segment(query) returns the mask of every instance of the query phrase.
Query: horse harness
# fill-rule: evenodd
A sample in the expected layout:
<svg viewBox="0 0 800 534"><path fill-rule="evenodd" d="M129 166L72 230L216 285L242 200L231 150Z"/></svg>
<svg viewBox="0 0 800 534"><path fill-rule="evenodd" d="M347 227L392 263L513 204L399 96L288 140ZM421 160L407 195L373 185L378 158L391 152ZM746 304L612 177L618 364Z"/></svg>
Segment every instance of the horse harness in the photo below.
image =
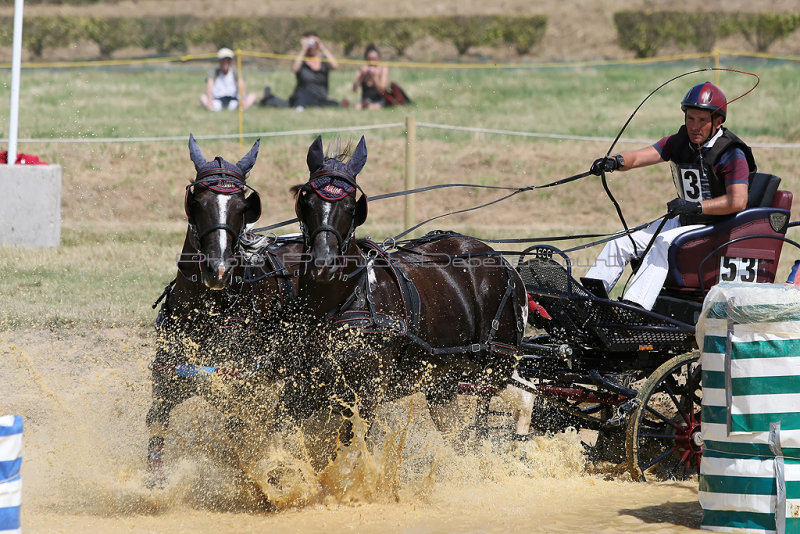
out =
<svg viewBox="0 0 800 534"><path fill-rule="evenodd" d="M432 355L441 356L470 353L491 352L517 357L525 325L519 309L513 305L517 334L516 345L510 345L496 341L494 338L499 328L501 315L516 287L513 277L509 271L514 270L503 260L508 281L506 289L483 342L451 347L434 347L427 340L420 336L421 301L419 292L412 279L402 268L399 263L379 245L369 240L359 241L359 249L364 259L363 265L347 277L359 276L359 280L351 294L335 309L322 318L321 322L340 327L356 328L365 333L394 335L404 337ZM401 296L402 310L398 316L377 312L369 271L376 268L383 268L388 271ZM380 265L375 264L380 260Z"/></svg>
<svg viewBox="0 0 800 534"><path fill-rule="evenodd" d="M323 168L311 174L309 181L300 189L306 191L311 190L325 200L331 202L335 202L341 200L357 189L362 193L357 201L350 227L344 236L334 227L328 224L320 224L313 232L309 232L299 212L299 206L300 194L296 197L295 209L306 249L310 248L315 238L319 233L326 232L332 233L337 240L339 254L343 255L347 249L351 240L355 233L355 228L363 223L366 219L368 207L368 198L353 176L343 171L336 169Z"/></svg>
<svg viewBox="0 0 800 534"><path fill-rule="evenodd" d="M259 261L253 261L252 257L245 266L243 276L233 276L233 282L241 284L240 290L235 299L230 305L231 307L240 298L246 285L250 286L250 292L254 291L252 284L273 276L277 279L277 287L281 309L285 309L289 304L297 299L297 291L291 280L292 274L276 253L274 247L268 246L263 251L258 253ZM160 324L162 316L169 313L168 298L172 292L174 285L178 282L176 277L165 287L162 293L152 305L154 309L164 300L156 323ZM198 274L187 275L179 267L178 272L188 281L194 283L200 283ZM234 320L242 318L230 318Z"/></svg>
<svg viewBox="0 0 800 534"><path fill-rule="evenodd" d="M200 281L197 273L187 274L181 267L181 263L198 263L203 261L203 255L200 248L202 238L214 230L224 230L233 237L236 255L244 260L244 271L242 276L235 276L232 281L242 284L239 292L228 306L232 308L241 296L246 284L254 291L252 284L268 277L275 276L277 280L277 287L282 309L297 298L296 290L290 279L291 275L271 246L265 244L265 238L257 239L246 231L246 225L258 219L261 213L261 202L259 193L246 183L246 178L240 170L224 166L222 158L216 157L218 167L212 167L198 171L195 178L186 188L184 207L188 222L190 237L190 244L195 250L197 254L191 254L189 259L185 259L183 253L178 261L178 273L191 283L196 283ZM199 231L192 217L190 207L195 188L199 186L212 191L217 194L229 195L239 193L250 189L251 193L246 198L247 206L241 228L236 229L226 223L218 223ZM168 284L152 306L154 308L163 300L162 306L157 319L157 325L163 324L165 318L169 313L168 298L178 278ZM229 316L225 323L247 323L242 317ZM259 310L253 310L257 317Z"/></svg>
<svg viewBox="0 0 800 534"><path fill-rule="evenodd" d="M216 230L223 230L229 233L237 243L247 224L254 222L261 216L261 205L260 196L257 191L246 183L244 175L240 172L223 166L223 159L217 157L220 166L207 169L198 172L195 179L186 188L184 206L191 234L191 244L199 253L200 240L208 234ZM194 193L194 189L199 186L208 189L218 194L230 195L243 192L250 188L251 193L247 198L248 208L253 208L247 210L240 229L236 230L227 223L218 223L199 231L191 215L190 206ZM224 180L221 176L228 176Z"/></svg>
<svg viewBox="0 0 800 534"><path fill-rule="evenodd" d="M514 271L506 260L502 260L507 274L508 284L490 327L483 342L453 347L435 347L419 335L419 325L421 313L421 301L419 293L411 278L381 246L369 240L358 242L359 251L362 257L362 265L353 272L341 275L342 281L358 276L359 280L351 294L336 308L325 315L320 322L336 326L356 328L365 333L387 334L405 337L432 355L448 355L485 352L492 352L518 356L525 324L518 309L513 305L517 334L516 344L512 346L494 340L503 310L515 289L515 282L509 271ZM350 228L344 237L332 225L322 224L310 233L301 216L299 208L300 194L297 195L295 210L301 227L305 250L310 249L315 236L322 232L330 232L337 238L340 255L344 255L355 232L355 228L365 221L368 207L366 195L353 176L338 169L322 168L311 174L309 180L300 190L311 190L326 201L335 202L346 197L357 189L362 193L357 201ZM402 309L400 317L377 312L368 273L375 268L378 258L390 274L401 295ZM441 238L451 234L441 233Z"/></svg>

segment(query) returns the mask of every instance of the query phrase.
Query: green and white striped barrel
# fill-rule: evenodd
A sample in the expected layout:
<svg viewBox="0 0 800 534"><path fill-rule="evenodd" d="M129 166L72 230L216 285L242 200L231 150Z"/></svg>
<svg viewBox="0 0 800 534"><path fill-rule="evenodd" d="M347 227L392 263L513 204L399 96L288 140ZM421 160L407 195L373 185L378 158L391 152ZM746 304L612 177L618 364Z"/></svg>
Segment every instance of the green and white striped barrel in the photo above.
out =
<svg viewBox="0 0 800 534"><path fill-rule="evenodd" d="M723 283L712 288L705 300L702 314L697 326L697 338L701 353L703 397L702 402L702 435L705 445L700 473L700 502L704 510L702 528L720 531L738 529L754 532L800 532L800 387L800 289L776 284Z"/></svg>

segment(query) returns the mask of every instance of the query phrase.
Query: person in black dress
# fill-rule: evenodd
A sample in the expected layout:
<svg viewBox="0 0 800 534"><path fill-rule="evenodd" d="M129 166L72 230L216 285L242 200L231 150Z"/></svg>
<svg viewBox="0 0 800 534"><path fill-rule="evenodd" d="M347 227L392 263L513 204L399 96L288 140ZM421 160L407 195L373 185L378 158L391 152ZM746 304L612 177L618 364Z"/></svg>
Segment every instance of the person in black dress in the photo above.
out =
<svg viewBox="0 0 800 534"><path fill-rule="evenodd" d="M330 71L338 68L338 63L335 58L325 46L316 33L310 31L303 34L301 41L301 50L292 65L292 69L295 74L297 84L292 94L289 98L289 105L301 111L307 107L316 106L341 106L338 101L330 99L328 93L328 80Z"/></svg>
<svg viewBox="0 0 800 534"><path fill-rule="evenodd" d="M365 50L364 58L368 63L360 68L357 72L353 85L353 91L356 92L360 89L362 94L361 99L355 106L356 109L380 109L385 105L386 101L384 94L388 85L388 66L378 64L381 58L380 53L376 45L370 43Z"/></svg>

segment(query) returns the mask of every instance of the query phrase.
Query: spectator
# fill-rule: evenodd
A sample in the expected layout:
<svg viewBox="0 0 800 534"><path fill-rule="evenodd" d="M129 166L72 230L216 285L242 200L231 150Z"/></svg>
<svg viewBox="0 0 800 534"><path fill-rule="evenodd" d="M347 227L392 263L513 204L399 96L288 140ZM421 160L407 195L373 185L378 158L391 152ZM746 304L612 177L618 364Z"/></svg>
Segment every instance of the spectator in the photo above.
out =
<svg viewBox="0 0 800 534"><path fill-rule="evenodd" d="M340 106L339 102L328 98L328 84L329 72L338 68L338 63L335 58L325 46L315 32L304 32L301 41L301 49L292 65L292 69L295 74L297 82L295 89L289 99L289 105L301 112L305 107L316 106Z"/></svg>
<svg viewBox="0 0 800 534"><path fill-rule="evenodd" d="M256 100L257 94L248 95L245 90L244 80L238 76L232 66L234 54L230 48L222 48L218 51L219 67L207 78L206 93L201 95L200 99L205 108L212 111L219 111L223 109L234 110L238 109L240 97L242 101L242 109L246 111Z"/></svg>
<svg viewBox="0 0 800 534"><path fill-rule="evenodd" d="M353 91L357 92L360 87L361 93L361 99L355 106L356 109L381 109L386 103L385 94L388 84L388 66L378 64L381 58L380 52L375 44L371 43L365 48L364 59L369 63L360 68L357 72L353 85Z"/></svg>

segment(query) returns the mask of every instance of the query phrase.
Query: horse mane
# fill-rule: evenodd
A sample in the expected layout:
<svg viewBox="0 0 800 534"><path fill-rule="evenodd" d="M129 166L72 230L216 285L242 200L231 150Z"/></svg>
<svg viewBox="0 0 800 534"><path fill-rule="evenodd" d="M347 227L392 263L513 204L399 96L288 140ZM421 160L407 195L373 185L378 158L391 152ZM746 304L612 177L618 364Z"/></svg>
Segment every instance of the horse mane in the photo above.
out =
<svg viewBox="0 0 800 534"><path fill-rule="evenodd" d="M343 142L341 138L335 137L329 144L325 152L324 161L323 166L330 169L339 170L343 167L350 158L353 150L353 145L352 140L346 142L345 146L342 146Z"/></svg>
<svg viewBox="0 0 800 534"><path fill-rule="evenodd" d="M343 141L338 137L330 142L324 156L323 163L324 168L336 170L343 170L346 164L352 155L353 149L353 145L352 140L346 142L342 148ZM297 184L289 188L289 192L295 197L305 184Z"/></svg>

